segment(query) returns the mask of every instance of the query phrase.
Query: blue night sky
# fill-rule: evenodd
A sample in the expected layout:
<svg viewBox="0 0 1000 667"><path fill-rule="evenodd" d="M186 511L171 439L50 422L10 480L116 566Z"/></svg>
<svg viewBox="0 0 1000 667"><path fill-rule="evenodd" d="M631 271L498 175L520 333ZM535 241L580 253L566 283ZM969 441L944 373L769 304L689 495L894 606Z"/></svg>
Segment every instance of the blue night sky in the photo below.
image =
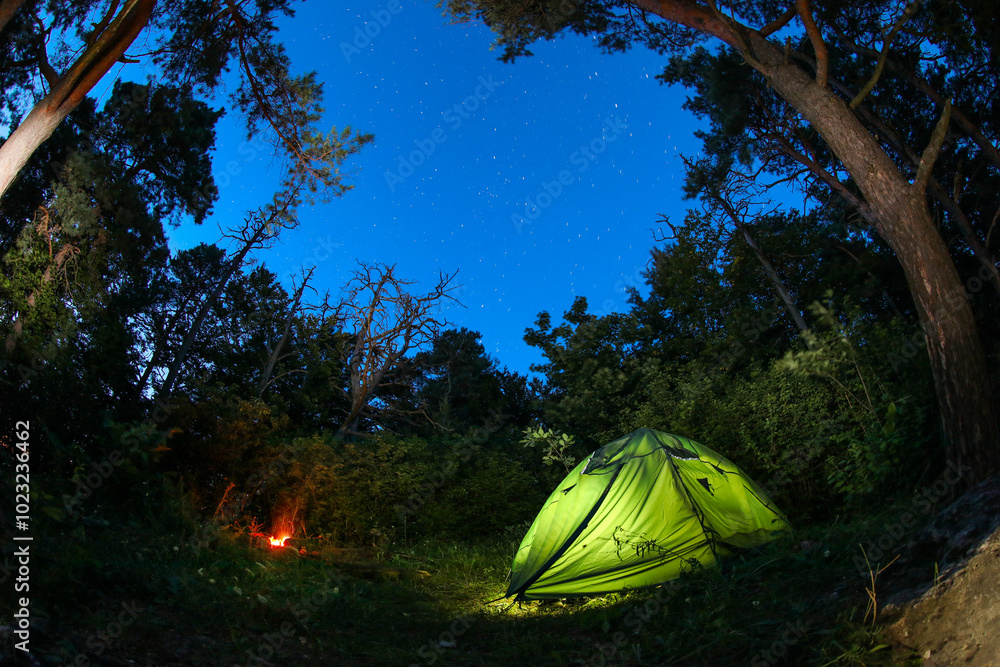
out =
<svg viewBox="0 0 1000 667"><path fill-rule="evenodd" d="M681 108L686 91L662 86L653 78L662 70L663 58L643 49L607 56L588 39L572 36L535 46L534 55L509 65L498 61L491 32L482 24L450 24L433 3L420 0L386 0L344 8L340 3L300 2L295 18L281 22L281 36L297 71L316 70L325 85L324 131L334 126L372 132L376 139L349 163L354 189L329 204L301 210L299 227L258 257L287 284L302 265L317 264L314 286L335 295L359 260L397 264L399 276L420 281L415 290L431 288L440 271L459 270L460 298L466 308L449 307L448 318L455 325L481 331L484 347L501 365L523 373L542 357L521 339L543 309L558 319L577 295L587 296L592 313L626 310L625 285L638 284L654 243L651 230L661 212L679 221L690 203L681 201L683 170L679 154L697 154L696 120ZM220 120L214 166L220 197L212 216L201 228L188 223L170 234L175 250L220 239L217 227L241 220L245 211L265 203L276 189L279 170L266 152L248 149L238 113ZM527 224L516 225L511 216L520 215ZM371 14L379 11L384 26Z"/></svg>

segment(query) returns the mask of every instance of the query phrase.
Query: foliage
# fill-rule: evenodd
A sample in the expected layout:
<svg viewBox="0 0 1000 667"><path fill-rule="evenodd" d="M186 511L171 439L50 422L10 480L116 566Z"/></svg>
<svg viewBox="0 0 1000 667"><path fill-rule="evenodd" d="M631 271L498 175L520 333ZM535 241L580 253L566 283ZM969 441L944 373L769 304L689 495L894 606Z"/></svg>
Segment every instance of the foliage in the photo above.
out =
<svg viewBox="0 0 1000 667"><path fill-rule="evenodd" d="M591 449L618 436L613 429L619 415L628 410L634 393L653 368L637 354L637 321L633 317L616 313L599 317L587 312L587 299L577 296L570 310L564 314L564 323L553 327L548 312L539 313L535 327L526 331L525 340L530 346L538 347L546 359L545 363L532 366L532 370L546 375L541 393L543 426L575 436L582 447Z"/></svg>
<svg viewBox="0 0 1000 667"><path fill-rule="evenodd" d="M421 371L417 380L417 400L424 404L431 420L445 430L461 426L480 426L487 422L491 410L495 412L503 411L505 401L496 362L486 352L481 342L481 334L464 328L444 330L434 338L432 348L414 355L413 363Z"/></svg>
<svg viewBox="0 0 1000 667"><path fill-rule="evenodd" d="M701 363L688 363L656 378L648 385L642 405L633 413L623 416L620 429L622 433L643 426L684 434L722 453L742 468L797 522L808 516L812 521L851 508L860 509L866 499L894 493L926 474L929 465L906 465L906 461L923 461L930 455L929 417L924 407L929 400L926 376L920 394L915 395L900 385L890 389L881 387L871 406L857 401L854 391L864 396L863 378L851 363L839 367L828 351L805 349L788 355L808 358L825 372L823 376L790 369L782 360L753 364L739 372Z"/></svg>
<svg viewBox="0 0 1000 667"><path fill-rule="evenodd" d="M520 532L475 543L449 541L438 536L382 555L351 557L322 539L294 540L309 553L304 558L291 549L263 549L244 534L225 529L208 534L197 529L184 538L164 530L156 515L119 526L102 519L74 526L56 539L54 530L42 531L37 544L38 613L60 641L49 641L49 633L35 633L31 647L51 661L69 661L121 614L123 603L143 610L113 643L103 644L103 659L124 661L141 656L159 664L182 657L222 664L245 662L248 652L277 661L343 661L402 664L434 656L444 664L478 664L486 654L506 663L528 654L550 656L567 664L606 661L627 665L671 663L745 664L783 660L804 664L899 664L900 655L886 650L882 629L863 622L865 581L856 568L857 544L879 540L886 525L895 525L908 506L899 503L867 518L799 531L795 538L737 556L721 570L700 570L666 586L595 598L522 604L490 603L505 591L505 575ZM456 648L441 648L439 641L456 641ZM293 632L280 635L284 622Z"/></svg>
<svg viewBox="0 0 1000 667"><path fill-rule="evenodd" d="M170 424L179 432L172 439L159 467L161 473L181 479L197 510L205 516L214 516L221 508L224 500L242 496L247 503L235 516L267 509L275 501L268 484L268 465L276 459L275 438L286 429L289 420L284 415L274 414L264 402L229 396L217 396L199 403L179 402L170 418ZM229 492L230 484L235 484L234 493Z"/></svg>
<svg viewBox="0 0 1000 667"><path fill-rule="evenodd" d="M279 194L267 207L278 226L294 224L296 205L347 190L338 166L371 139L348 131L318 132L322 88L313 74L293 75L272 20L290 8L280 0L238 4L219 14L200 1L167 3L155 17L162 81L116 84L103 108L85 100L37 152L6 196L0 218L0 418L30 414L38 436L31 464L46 473L37 489L44 571L53 620L68 612L81 629L113 617L109 599L128 594L207 627L222 618L243 659L251 637L297 617L292 607L341 564L260 552L249 533L286 527L328 559L350 545L396 565L394 586L352 578L336 595L336 610L304 620L302 655L405 663L460 610L483 621L470 635L502 656L537 655L544 639L555 663L584 662L659 598L652 591L495 615L482 603L502 593L512 552L555 483L592 449L641 426L684 434L720 452L748 472L804 532L797 540L742 555L719 572L700 572L671 586L669 612L611 649L622 663L752 661L783 626L809 615L812 640L785 647L790 660L886 661L878 632L851 620L850 554L860 538L877 539L886 519L873 511L926 480L941 459L934 391L913 302L896 259L849 198L860 192L814 129L786 107L735 51L699 49L690 30L647 22L629 3L498 0L450 0L442 4L460 18L483 17L510 60L565 29L591 35L612 51L638 41L671 56L660 80L690 89L689 108L707 120L703 159L688 170L687 196L702 198L737 168L795 183L814 208L786 211L765 202L744 217L755 241L706 207L669 222L625 314L594 315L580 296L557 322L543 311L524 337L544 357L531 381L488 355L478 331L446 329L431 307L453 289L447 275L423 301L396 287L389 300L364 298L387 284L391 266L363 265L339 310L326 300L300 304L275 273L218 244L169 252L164 226L207 220L216 192L209 159L220 112L197 98L215 89L229 61L239 59L241 82L233 99L248 118L250 135L270 129L291 164ZM995 362L1000 354L997 292L981 255L996 252L997 164L972 129L995 135L996 13L988 2L926 3L893 45L880 84L857 107L856 116L908 175L939 116L926 88L953 99L954 119L928 185L929 200ZM831 47L834 95L863 86L890 6L812 3ZM0 89L34 85L41 25L16 14L0 51ZM75 35L100 2L28 4L56 32ZM744 20L771 21L782 10L772 3L744 2L734 6ZM789 58L812 68L811 42L790 28ZM0 118L15 123L34 100L10 94L0 104ZM188 657L225 664L235 659L227 643ZM157 404L151 394L176 369L175 399ZM388 301L426 327L408 330L385 308ZM101 606L91 619L76 611L98 591ZM384 646L384 628L403 628L401 646ZM775 300L774 276L788 287L788 301ZM419 583L415 563L434 571L431 582ZM791 326L797 308L809 330ZM827 164L834 187L813 167ZM364 386L363 370L380 369ZM350 440L333 435L348 424ZM369 328L382 315L382 334Z"/></svg>
<svg viewBox="0 0 1000 667"><path fill-rule="evenodd" d="M36 104L29 93L46 87L57 96L42 107L34 106L57 123L83 99L116 58L107 59L108 52L121 54L140 33L145 35L147 66L153 66L158 80L191 94L209 95L220 87L222 74L236 64L240 77L232 98L245 116L248 138L263 133L272 140L278 155L287 158L290 167L280 189L295 190L307 201L325 200L350 190L340 165L374 138L369 134L356 134L349 128L322 133L316 126L322 115L322 84L313 72L295 75L283 44L277 40L276 17L293 15L290 0L269 0L251 3L230 2L222 11L199 0L158 3L147 1L108 4L89 0L82 2L17 3L10 8L14 19L6 26L2 49L5 70L0 82L5 92L23 85L27 90L0 98L0 117L12 118L37 125L40 116L24 113ZM195 181L187 179L188 207L199 220L215 189L198 189ZM133 128L140 136L150 129L139 123ZM126 122L119 138L131 132ZM12 179L16 174L3 174L4 179Z"/></svg>
<svg viewBox="0 0 1000 667"><path fill-rule="evenodd" d="M555 463L560 463L568 474L573 469L577 462L575 457L568 453L574 442L574 437L564 433L559 433L539 427L535 429L529 428L524 431L521 443L525 448L541 448L542 462L549 467Z"/></svg>
<svg viewBox="0 0 1000 667"><path fill-rule="evenodd" d="M383 399L389 394L385 391L396 383L387 376L398 369L406 354L420 351L430 345L448 323L441 313L442 306L450 301L457 301L453 293L460 286L452 284L457 272L447 275L441 272L436 286L426 294L418 295L411 292L409 287L417 281L401 278L396 274L394 265L366 264L361 262L344 288L344 296L338 305L336 314L346 333L350 335L351 344L343 349L343 362L349 373L348 392L352 406L338 428L338 436L343 437L356 434L359 421L364 416L378 425L379 406L373 400L381 389Z"/></svg>

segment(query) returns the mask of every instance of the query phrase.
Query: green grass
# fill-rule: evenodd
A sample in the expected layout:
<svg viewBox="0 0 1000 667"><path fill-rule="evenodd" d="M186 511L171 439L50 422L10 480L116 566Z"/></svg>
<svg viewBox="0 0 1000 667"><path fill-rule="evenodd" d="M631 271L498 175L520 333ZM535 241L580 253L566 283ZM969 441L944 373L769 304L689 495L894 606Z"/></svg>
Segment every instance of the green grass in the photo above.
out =
<svg viewBox="0 0 1000 667"><path fill-rule="evenodd" d="M765 547L728 560L723 567L703 570L656 589L585 599L514 604L501 599L515 543L508 536L488 544L423 542L406 549L373 553L369 561L345 560L327 544L307 543L320 556L304 559L290 549L261 549L244 536L221 530L207 544L142 524L77 526L41 541L34 579L42 589L33 613L42 619L41 638L33 643L54 664L70 662L89 644L91 653L144 664L259 664L251 656L267 658L267 664L419 664L458 665L515 664L531 655L540 664L564 665L755 664L896 664L877 627L864 622L866 582L854 563L859 541L878 535L894 514L892 510L851 523L812 527ZM141 610L113 637L107 634L124 615L122 603Z"/></svg>

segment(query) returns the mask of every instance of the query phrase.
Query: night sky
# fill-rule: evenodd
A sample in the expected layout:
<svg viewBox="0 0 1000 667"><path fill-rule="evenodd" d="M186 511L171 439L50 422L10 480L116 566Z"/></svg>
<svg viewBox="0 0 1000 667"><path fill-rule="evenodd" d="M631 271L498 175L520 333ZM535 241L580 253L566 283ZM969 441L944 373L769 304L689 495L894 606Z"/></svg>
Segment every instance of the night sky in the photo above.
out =
<svg viewBox="0 0 1000 667"><path fill-rule="evenodd" d="M440 271L457 271L463 308L448 308L451 323L482 332L485 349L502 365L523 373L542 358L521 339L540 311L548 310L557 320L577 295L587 296L592 313L626 310L626 285L640 284L660 212L679 222L690 204L681 200L683 170L679 154L696 155L700 144L693 136L698 121L681 108L686 92L655 81L665 59L641 48L625 54L603 55L590 39L570 36L534 47L534 56L504 65L490 49L493 34L482 24L452 24L431 1L389 0L343 8L339 3L299 2L295 18L281 21L281 36L297 71L316 70L325 85L324 129L346 126L374 133L375 141L349 162L354 189L329 204L301 210L299 229L285 233L280 245L257 256L286 282L303 265L317 264L314 286L336 294L359 260L397 264L399 276L420 281L415 289L432 287ZM246 144L241 118L234 111L220 120L214 166L220 197L212 217L201 228L189 223L170 233L174 249L219 240L218 226L238 222L247 210L265 203L275 191L280 170L267 153Z"/></svg>

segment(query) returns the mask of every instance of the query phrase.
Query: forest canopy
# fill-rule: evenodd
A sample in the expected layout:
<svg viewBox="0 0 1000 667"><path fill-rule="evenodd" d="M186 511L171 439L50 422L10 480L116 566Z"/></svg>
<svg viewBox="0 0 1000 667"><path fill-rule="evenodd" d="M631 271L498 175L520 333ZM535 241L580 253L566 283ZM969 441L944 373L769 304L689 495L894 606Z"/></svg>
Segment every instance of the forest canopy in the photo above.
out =
<svg viewBox="0 0 1000 667"><path fill-rule="evenodd" d="M1000 473L1000 97L1000 6L987 0L719 2L688 0L441 0L448 21L484 23L504 68L524 67L540 44L576 34L607 54L645 48L657 57L656 84L684 89L684 109L701 120L698 155L682 155L684 210L663 210L657 219L608 221L653 231L619 307L595 310L586 295L543 292L554 306L516 326L540 362L513 370L464 318L466 267L426 257L422 274L377 248L337 255L343 281L330 284L313 263L279 271L266 254L318 225L317 206L351 195L360 178L384 180L356 169L376 135L325 121L348 104L328 94L310 62L293 62L277 25L295 16L291 0L51 0L0 0L0 319L0 458L13 464L15 423L31 422L32 512L51 535L72 534L81 553L100 553L85 531L148 524L196 552L227 538L241 549L280 532L343 553L356 548L383 560L416 544L495 544L505 560L559 480L599 447L641 427L681 434L726 454L805 530L846 531L950 471L961 480L934 499L940 503ZM212 164L222 125L236 118L241 150L266 157L274 167L262 204L236 213L219 206L218 164ZM180 247L173 232L214 225L218 240ZM143 81L115 77L113 67L142 62L150 75ZM431 200L405 231L417 238L438 204ZM780 557L798 563L813 559L808 538ZM849 566L824 579L828 594L855 566L850 556L834 553ZM656 197L660 174L629 173ZM489 200L488 188L470 180L457 185ZM549 110L523 105L525 126Z"/></svg>

